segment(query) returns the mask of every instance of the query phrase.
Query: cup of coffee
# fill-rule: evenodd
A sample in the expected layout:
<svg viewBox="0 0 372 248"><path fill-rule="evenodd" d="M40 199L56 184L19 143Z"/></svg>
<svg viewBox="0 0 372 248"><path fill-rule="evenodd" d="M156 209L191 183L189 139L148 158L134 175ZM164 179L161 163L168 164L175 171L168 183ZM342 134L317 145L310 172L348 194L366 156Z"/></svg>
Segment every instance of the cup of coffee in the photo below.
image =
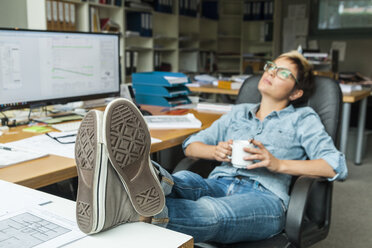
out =
<svg viewBox="0 0 372 248"><path fill-rule="evenodd" d="M232 165L237 168L245 168L253 163L254 162L250 160L246 160L242 159L246 156L251 155L252 154L247 152L242 148L246 147L253 148L254 146L251 142L251 140L234 140L232 145L230 145L232 149L232 155L228 157L232 160L231 161Z"/></svg>

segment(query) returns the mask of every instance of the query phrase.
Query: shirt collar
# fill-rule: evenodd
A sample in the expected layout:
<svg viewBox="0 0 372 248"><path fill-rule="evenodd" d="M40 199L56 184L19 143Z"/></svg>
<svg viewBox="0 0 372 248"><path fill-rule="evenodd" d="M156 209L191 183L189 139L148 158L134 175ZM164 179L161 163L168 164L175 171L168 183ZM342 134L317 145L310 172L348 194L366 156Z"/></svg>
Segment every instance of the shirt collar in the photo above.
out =
<svg viewBox="0 0 372 248"><path fill-rule="evenodd" d="M295 111L295 109L292 104L290 104L285 108L279 111L274 111L269 114L269 116L276 115L280 118L284 117L286 115ZM260 103L259 103L252 105L248 112L248 118L253 118L255 117L260 105Z"/></svg>

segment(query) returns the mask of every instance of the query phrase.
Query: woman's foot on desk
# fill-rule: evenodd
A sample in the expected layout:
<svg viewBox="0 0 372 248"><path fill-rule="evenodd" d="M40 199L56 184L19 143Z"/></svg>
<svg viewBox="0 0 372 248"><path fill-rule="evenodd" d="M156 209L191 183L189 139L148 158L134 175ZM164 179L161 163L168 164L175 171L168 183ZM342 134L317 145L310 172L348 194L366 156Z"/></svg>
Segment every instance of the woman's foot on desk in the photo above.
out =
<svg viewBox="0 0 372 248"><path fill-rule="evenodd" d="M140 221L140 216L134 209L126 191L118 175L112 166L104 150L102 142L102 112L93 110L89 112L82 122L78 132L75 149L75 155L77 166L79 184L78 185L78 192L76 204L76 215L78 226L84 233L91 234L97 233L113 227L123 223L134 222Z"/></svg>
<svg viewBox="0 0 372 248"><path fill-rule="evenodd" d="M77 165L79 181L76 208L77 223L80 229L87 234L92 234L105 230L123 223L141 221L140 215L148 217L159 213L165 205L165 200L163 192L149 157L151 143L150 136L146 123L137 108L129 101L118 99L109 104L106 109L104 115L99 111L93 110L88 113L82 122L78 132L75 148L75 156Z"/></svg>
<svg viewBox="0 0 372 248"><path fill-rule="evenodd" d="M107 149L108 156L114 168L118 174L124 186L135 209L140 215L148 217L153 216L161 212L165 204L165 199L163 191L152 164L150 158L151 137L146 123L141 113L133 103L125 99L116 99L109 104L105 111L103 119L103 142Z"/></svg>

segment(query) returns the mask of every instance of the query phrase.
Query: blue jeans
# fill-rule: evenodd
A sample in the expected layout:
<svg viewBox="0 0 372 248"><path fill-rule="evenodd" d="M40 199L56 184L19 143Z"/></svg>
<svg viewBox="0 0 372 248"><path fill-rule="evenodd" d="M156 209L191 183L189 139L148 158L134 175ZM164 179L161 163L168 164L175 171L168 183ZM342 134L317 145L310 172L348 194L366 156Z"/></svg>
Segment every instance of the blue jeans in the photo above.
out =
<svg viewBox="0 0 372 248"><path fill-rule="evenodd" d="M233 243L243 241L250 241L266 239L282 231L285 223L285 208L282 200L266 189L257 182L249 179L230 177L222 177L215 179L205 179L195 173L188 171L181 171L172 175L172 179L174 183L171 191L166 197L166 217L168 221L166 228L187 234L193 236L195 242L215 241L221 243Z"/></svg>

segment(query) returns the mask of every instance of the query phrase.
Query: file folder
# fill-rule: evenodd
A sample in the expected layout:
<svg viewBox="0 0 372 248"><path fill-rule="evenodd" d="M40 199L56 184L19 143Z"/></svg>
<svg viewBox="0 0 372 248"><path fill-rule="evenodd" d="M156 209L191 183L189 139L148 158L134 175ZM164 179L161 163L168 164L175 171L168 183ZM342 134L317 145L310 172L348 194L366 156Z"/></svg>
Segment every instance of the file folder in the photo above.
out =
<svg viewBox="0 0 372 248"><path fill-rule="evenodd" d="M53 21L52 17L53 19L52 12L52 2L50 0L46 0L46 9L47 25L47 30L53 30Z"/></svg>
<svg viewBox="0 0 372 248"><path fill-rule="evenodd" d="M58 22L58 5L57 1L52 1L52 30L58 30L59 27Z"/></svg>
<svg viewBox="0 0 372 248"><path fill-rule="evenodd" d="M71 3L69 4L70 16L71 30L75 31L76 29L76 19L75 8L75 4L73 3Z"/></svg>

